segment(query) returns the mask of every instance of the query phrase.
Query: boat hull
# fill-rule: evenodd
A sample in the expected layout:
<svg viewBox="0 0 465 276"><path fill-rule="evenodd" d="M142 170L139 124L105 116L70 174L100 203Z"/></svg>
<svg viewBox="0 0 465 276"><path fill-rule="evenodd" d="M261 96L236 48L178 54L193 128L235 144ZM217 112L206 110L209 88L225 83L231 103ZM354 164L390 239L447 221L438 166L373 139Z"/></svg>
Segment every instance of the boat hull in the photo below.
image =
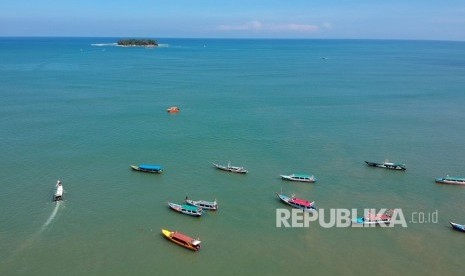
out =
<svg viewBox="0 0 465 276"><path fill-rule="evenodd" d="M456 230L461 232L465 232L465 227L464 225L456 224L458 223L449 222L454 230Z"/></svg>
<svg viewBox="0 0 465 276"><path fill-rule="evenodd" d="M280 177L284 180L299 182L314 183L316 182L316 178L301 179L297 179L292 177L288 175L280 175Z"/></svg>
<svg viewBox="0 0 465 276"><path fill-rule="evenodd" d="M215 211L218 209L218 205L214 203L209 202L197 201L186 199L186 203L192 206L200 207L200 208L208 210Z"/></svg>
<svg viewBox="0 0 465 276"><path fill-rule="evenodd" d="M162 173L162 172L161 168L160 170L148 170L142 169L138 166L134 165L130 165L131 169L135 171L150 173L154 173L158 174Z"/></svg>
<svg viewBox="0 0 465 276"><path fill-rule="evenodd" d="M242 174L246 174L248 171L241 167L229 166L225 166L213 163L214 166L218 169L224 171L232 172Z"/></svg>
<svg viewBox="0 0 465 276"><path fill-rule="evenodd" d="M434 182L441 184L459 185L465 185L465 182L461 181L456 181L448 180L440 178L438 178L434 180L436 181Z"/></svg>
<svg viewBox="0 0 465 276"><path fill-rule="evenodd" d="M191 216L196 217L200 217L202 216L202 212L201 209L197 212L191 212L187 210L183 209L182 205L177 204L173 203L168 203L168 206L173 210L180 213Z"/></svg>
<svg viewBox="0 0 465 276"><path fill-rule="evenodd" d="M310 203L310 207L304 207L300 205L293 204L290 200L291 200L291 198L282 194L276 194L281 201L286 204L294 208L302 210L306 212L315 212L316 210L316 208L314 206L314 202L312 202Z"/></svg>
<svg viewBox="0 0 465 276"><path fill-rule="evenodd" d="M380 163L365 161L365 162L368 166L375 167L383 168L393 170L405 171L406 169L404 166L396 164L392 164Z"/></svg>
<svg viewBox="0 0 465 276"><path fill-rule="evenodd" d="M173 234L176 233L165 229L161 229L162 235L167 239L172 242L185 248L189 249L193 251L198 251L200 248L200 246L197 246L197 247L187 242L185 242L179 241L173 238Z"/></svg>

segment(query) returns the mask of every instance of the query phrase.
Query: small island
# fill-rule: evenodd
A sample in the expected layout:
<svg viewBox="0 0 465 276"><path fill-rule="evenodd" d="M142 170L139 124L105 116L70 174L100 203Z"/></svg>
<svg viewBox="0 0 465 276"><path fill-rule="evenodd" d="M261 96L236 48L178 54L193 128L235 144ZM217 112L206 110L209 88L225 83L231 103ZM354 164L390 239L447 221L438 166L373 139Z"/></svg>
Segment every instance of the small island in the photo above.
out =
<svg viewBox="0 0 465 276"><path fill-rule="evenodd" d="M130 47L137 47L135 46L142 47L154 47L158 46L158 44L155 40L151 39L122 39L117 41L117 45L119 46Z"/></svg>

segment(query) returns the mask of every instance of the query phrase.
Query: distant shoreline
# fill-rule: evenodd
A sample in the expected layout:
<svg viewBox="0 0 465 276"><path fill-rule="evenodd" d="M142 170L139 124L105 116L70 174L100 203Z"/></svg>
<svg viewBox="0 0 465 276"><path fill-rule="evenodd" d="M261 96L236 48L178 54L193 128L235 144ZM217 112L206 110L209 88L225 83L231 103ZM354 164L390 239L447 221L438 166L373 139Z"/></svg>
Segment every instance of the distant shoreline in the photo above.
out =
<svg viewBox="0 0 465 276"><path fill-rule="evenodd" d="M158 46L158 44L155 40L151 39L121 39L117 41L117 45L119 46L126 47L154 47Z"/></svg>

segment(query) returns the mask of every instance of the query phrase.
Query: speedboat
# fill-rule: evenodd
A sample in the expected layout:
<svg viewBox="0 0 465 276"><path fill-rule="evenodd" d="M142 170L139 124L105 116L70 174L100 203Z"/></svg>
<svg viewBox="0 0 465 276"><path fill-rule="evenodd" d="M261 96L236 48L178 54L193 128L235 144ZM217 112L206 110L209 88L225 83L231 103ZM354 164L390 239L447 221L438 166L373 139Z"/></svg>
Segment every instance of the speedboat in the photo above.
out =
<svg viewBox="0 0 465 276"><path fill-rule="evenodd" d="M281 178L285 180L295 181L304 182L308 182L312 183L316 182L316 178L312 175L302 174L294 174L296 173L289 175L280 175Z"/></svg>
<svg viewBox="0 0 465 276"><path fill-rule="evenodd" d="M63 198L63 187L60 180L58 180L56 184L56 190L53 197L53 201L61 201Z"/></svg>
<svg viewBox="0 0 465 276"><path fill-rule="evenodd" d="M443 184L452 184L461 185L465 185L465 178L461 177L452 177L447 175L446 177L437 178L436 177L435 182Z"/></svg>
<svg viewBox="0 0 465 276"><path fill-rule="evenodd" d="M162 235L169 240L177 244L186 248L194 251L198 251L199 250L201 246L201 242L199 239L195 239L176 231L172 231L164 229L161 229Z"/></svg>

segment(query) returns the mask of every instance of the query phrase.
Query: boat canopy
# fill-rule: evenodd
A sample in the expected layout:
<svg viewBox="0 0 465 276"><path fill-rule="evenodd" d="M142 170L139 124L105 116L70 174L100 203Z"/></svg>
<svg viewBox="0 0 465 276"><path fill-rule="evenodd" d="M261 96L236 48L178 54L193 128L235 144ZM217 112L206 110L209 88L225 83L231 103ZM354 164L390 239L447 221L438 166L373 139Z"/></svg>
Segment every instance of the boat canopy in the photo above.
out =
<svg viewBox="0 0 465 276"><path fill-rule="evenodd" d="M289 201L292 203L293 203L309 207L311 206L311 203L309 201L302 199L297 198L293 198Z"/></svg>
<svg viewBox="0 0 465 276"><path fill-rule="evenodd" d="M174 232L172 235L172 237L189 243L193 240L192 238L178 232Z"/></svg>
<svg viewBox="0 0 465 276"><path fill-rule="evenodd" d="M198 207L194 206L186 205L182 205L182 209L183 209L191 211L196 212L198 211Z"/></svg>
<svg viewBox="0 0 465 276"><path fill-rule="evenodd" d="M149 170L153 170L157 171L161 170L161 166L159 165L154 165L144 164L140 164L139 167L141 169Z"/></svg>
<svg viewBox="0 0 465 276"><path fill-rule="evenodd" d="M295 177L306 178L310 178L310 175L306 174L299 173L295 173L291 175L291 177Z"/></svg>
<svg viewBox="0 0 465 276"><path fill-rule="evenodd" d="M465 178L461 177L447 176L443 178L444 180L455 181L465 181Z"/></svg>

